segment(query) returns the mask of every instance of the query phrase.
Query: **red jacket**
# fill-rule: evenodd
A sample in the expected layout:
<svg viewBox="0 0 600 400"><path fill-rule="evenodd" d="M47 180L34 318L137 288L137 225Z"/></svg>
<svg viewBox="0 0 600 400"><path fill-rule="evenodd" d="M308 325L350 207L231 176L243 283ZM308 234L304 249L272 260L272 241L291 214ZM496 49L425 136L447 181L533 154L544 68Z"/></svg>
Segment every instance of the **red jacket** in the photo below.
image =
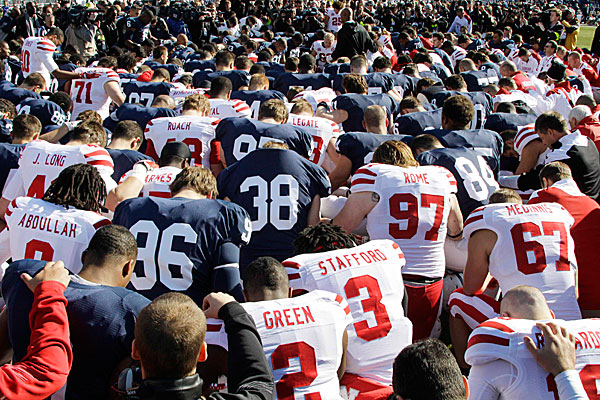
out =
<svg viewBox="0 0 600 400"><path fill-rule="evenodd" d="M600 152L600 121L596 116L591 115L581 120L578 125L575 129L580 131L582 135L589 137L593 141Z"/></svg>
<svg viewBox="0 0 600 400"><path fill-rule="evenodd" d="M517 86L517 89L527 93L531 90L536 90L536 88L533 84L528 76L524 73L520 71L518 71L511 77L514 79Z"/></svg>
<svg viewBox="0 0 600 400"><path fill-rule="evenodd" d="M31 330L30 346L26 355L21 362L13 365L5 365L0 368L0 394L9 400L39 400L47 398L65 385L70 370L73 358L69 335L69 329L66 308L67 301L63 293L65 288L61 283L53 281L41 282L35 289L33 307L29 315Z"/></svg>

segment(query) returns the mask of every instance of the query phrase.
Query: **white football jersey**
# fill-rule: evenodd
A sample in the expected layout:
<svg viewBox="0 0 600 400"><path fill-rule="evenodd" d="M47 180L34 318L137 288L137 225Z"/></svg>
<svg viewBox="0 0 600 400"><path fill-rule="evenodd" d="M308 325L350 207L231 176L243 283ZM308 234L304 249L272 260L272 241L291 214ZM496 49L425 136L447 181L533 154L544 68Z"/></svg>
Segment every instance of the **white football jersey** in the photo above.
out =
<svg viewBox="0 0 600 400"><path fill-rule="evenodd" d="M19 160L19 167L14 175L6 184L2 196L8 200L21 196L41 198L52 182L60 173L63 169L75 164L88 164L97 168L106 185L107 192L117 185L111 177L114 171L113 161L106 149L96 145L87 145L75 146L55 144L40 140L36 140L27 144L24 149Z"/></svg>
<svg viewBox="0 0 600 400"><path fill-rule="evenodd" d="M326 103L331 107L334 99L338 96L332 88L325 87L317 90L304 90L296 95L292 100L303 99L310 103L314 111L316 111L317 105L322 102Z"/></svg>
<svg viewBox="0 0 600 400"><path fill-rule="evenodd" d="M78 273L82 267L81 256L95 232L102 226L110 224L110 220L97 213L64 206L29 197L18 197L12 201L7 210L5 216L7 227L0 235L0 246L2 253L1 262L7 261L9 255L14 261L24 259L34 259L46 261L63 261L66 268L73 273Z"/></svg>
<svg viewBox="0 0 600 400"><path fill-rule="evenodd" d="M316 53L316 59L319 66L322 67L327 63L332 62L330 57L336 47L337 43L335 40L330 47L326 48L323 40L318 40L313 43L311 50L314 50Z"/></svg>
<svg viewBox="0 0 600 400"><path fill-rule="evenodd" d="M465 356L465 361L473 366L470 374L478 374L477 368L485 368L486 364L498 360L503 360L514 366L512 378L505 387L500 388L502 399L521 399L552 400L559 399L554 377L539 366L525 345L524 337L529 336L539 349L544 346L544 337L541 331L535 325L537 321L531 320L504 318L497 318L487 321L477 327L471 334ZM581 319L572 321L552 320L557 324L563 327L575 337L576 360L575 368L579 374L584 388L590 399L598 398L598 383L600 376L600 319ZM492 368L487 384L494 386L499 377Z"/></svg>
<svg viewBox="0 0 600 400"><path fill-rule="evenodd" d="M402 270L405 263L404 256L398 245L391 240L375 240L353 248L318 253L298 255L283 262L288 274L290 287L301 290L327 290L338 294L347 300L350 308L353 324L348 330L348 343L346 372L362 376L386 385L391 385L393 361L400 350L412 342L412 323L405 317L402 302L404 293L403 288Z"/></svg>
<svg viewBox="0 0 600 400"><path fill-rule="evenodd" d="M73 108L71 120L74 121L81 112L88 110L94 110L105 120L110 114L109 108L112 101L105 90L104 85L109 82L115 82L120 83L120 77L116 72L108 68L79 68L74 71L79 72L95 73L100 76L88 79L76 79L72 80L70 93L73 103Z"/></svg>
<svg viewBox="0 0 600 400"><path fill-rule="evenodd" d="M379 201L367 216L367 231L371 239L392 239L399 245L406 257L406 265L403 269L403 273L435 278L443 277L445 270L444 242L447 234L447 224L450 207L450 195L457 192L457 183L452 173L443 167L435 166L423 166L406 168L383 164L367 164L356 171L352 178L351 189L352 193L373 192L379 195Z"/></svg>
<svg viewBox="0 0 600 400"><path fill-rule="evenodd" d="M497 240L489 259L489 272L498 282L503 293L519 285L531 285L542 291L549 306L558 318L569 320L582 318L575 294L575 272L577 268L573 240L569 231L575 220L564 207L557 203L543 203L532 205L524 205L512 203L502 203L483 206L473 211L464 223L464 236L468 240L473 233L484 228L497 233Z"/></svg>
<svg viewBox="0 0 600 400"><path fill-rule="evenodd" d="M342 339L347 327L352 321L348 304L344 298L331 292L317 290L297 297L257 302L248 302L241 304L252 317L260 335L267 360L272 370L276 388L276 399L287 399L318 398L336 400L341 400L337 371L340 365L343 352ZM223 346L223 339L217 339L215 335L226 336L224 329L212 320L207 320L214 332L207 332L207 343Z"/></svg>
<svg viewBox="0 0 600 400"><path fill-rule="evenodd" d="M145 197L152 197L171 198L171 192L169 187L177 175L181 172L182 168L167 166L159 168L157 164L149 162L154 168L148 171L140 196ZM132 170L123 175L119 183L123 182L132 174Z"/></svg>
<svg viewBox="0 0 600 400"><path fill-rule="evenodd" d="M334 33L337 33L341 27L342 23L341 20L341 16L340 14L336 12L334 8L326 8L326 13L329 17L327 29L328 30Z"/></svg>
<svg viewBox="0 0 600 400"><path fill-rule="evenodd" d="M290 114L287 123L304 129L312 136L313 150L310 161L320 166L322 163L330 140L340 135L338 126L335 122L322 118L302 115Z"/></svg>
<svg viewBox="0 0 600 400"><path fill-rule="evenodd" d="M44 78L46 82L46 89L49 90L52 79L51 73L59 68L53 58L54 53L57 49L55 44L51 41L43 37L30 37L25 39L21 48L21 59L22 63L21 68L24 77L25 77L34 72L40 73Z"/></svg>
<svg viewBox="0 0 600 400"><path fill-rule="evenodd" d="M210 168L210 161L211 143L215 137L215 129L220 120L216 118L208 117L184 116L176 117L164 117L151 120L147 125L144 134L147 141L148 141L146 153L158 161L160 154L166 143L173 141L180 141L188 145L192 156L191 165L202 166L206 168Z"/></svg>
<svg viewBox="0 0 600 400"><path fill-rule="evenodd" d="M209 99L210 102L211 112L210 116L216 118L237 117L250 118L252 114L251 109L245 101L232 99L233 100L215 99Z"/></svg>

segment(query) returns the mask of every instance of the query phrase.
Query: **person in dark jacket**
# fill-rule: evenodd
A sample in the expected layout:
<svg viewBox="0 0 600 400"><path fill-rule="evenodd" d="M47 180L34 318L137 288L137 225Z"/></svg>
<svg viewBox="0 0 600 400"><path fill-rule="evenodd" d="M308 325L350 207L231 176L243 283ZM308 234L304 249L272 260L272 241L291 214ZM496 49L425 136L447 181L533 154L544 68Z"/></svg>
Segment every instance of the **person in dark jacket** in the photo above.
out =
<svg viewBox="0 0 600 400"><path fill-rule="evenodd" d="M332 54L332 60L335 60L341 57L346 57L351 58L356 55L366 55L367 51L375 52L378 50L378 46L370 37L365 28L353 20L353 11L349 8L343 8L340 13L342 26L338 33L336 50Z"/></svg>
<svg viewBox="0 0 600 400"><path fill-rule="evenodd" d="M205 399L226 400L269 400L274 398L274 382L253 320L240 304L232 297L223 293L212 293L203 300L204 314L193 300L184 294L172 292L164 294L156 299L139 313L135 328L135 340L132 347L132 357L140 362L143 380L139 387L127 393L127 397L136 399L187 400ZM219 318L224 321L229 343L227 361L228 393L214 393L207 397L202 396L203 383L196 371L197 361L203 361L208 357L204 340L207 327L205 318Z"/></svg>

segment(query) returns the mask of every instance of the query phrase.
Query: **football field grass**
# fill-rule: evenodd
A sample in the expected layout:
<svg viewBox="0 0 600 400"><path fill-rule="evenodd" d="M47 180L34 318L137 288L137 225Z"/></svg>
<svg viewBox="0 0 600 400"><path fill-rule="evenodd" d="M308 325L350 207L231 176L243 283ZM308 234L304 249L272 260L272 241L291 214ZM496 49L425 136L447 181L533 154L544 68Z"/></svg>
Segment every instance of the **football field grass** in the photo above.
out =
<svg viewBox="0 0 600 400"><path fill-rule="evenodd" d="M578 34L577 46L581 48L585 48L590 49L595 31L596 27L597 26L581 26L579 36Z"/></svg>

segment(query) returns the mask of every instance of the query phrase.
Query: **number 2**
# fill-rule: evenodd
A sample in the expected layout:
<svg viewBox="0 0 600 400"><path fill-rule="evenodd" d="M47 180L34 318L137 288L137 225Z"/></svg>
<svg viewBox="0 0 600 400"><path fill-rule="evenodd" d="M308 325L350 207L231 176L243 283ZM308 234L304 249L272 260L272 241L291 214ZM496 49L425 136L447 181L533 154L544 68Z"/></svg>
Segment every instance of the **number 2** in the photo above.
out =
<svg viewBox="0 0 600 400"><path fill-rule="evenodd" d="M285 374L276 384L277 399L282 400L295 400L294 388L305 387L309 386L317 377L317 365L315 352L314 348L305 342L301 341L292 343L279 345L271 355L272 369L277 370L290 367L289 359L298 358L301 370L297 372ZM320 400L322 396L317 392L313 393L308 393L304 395L304 400Z"/></svg>

